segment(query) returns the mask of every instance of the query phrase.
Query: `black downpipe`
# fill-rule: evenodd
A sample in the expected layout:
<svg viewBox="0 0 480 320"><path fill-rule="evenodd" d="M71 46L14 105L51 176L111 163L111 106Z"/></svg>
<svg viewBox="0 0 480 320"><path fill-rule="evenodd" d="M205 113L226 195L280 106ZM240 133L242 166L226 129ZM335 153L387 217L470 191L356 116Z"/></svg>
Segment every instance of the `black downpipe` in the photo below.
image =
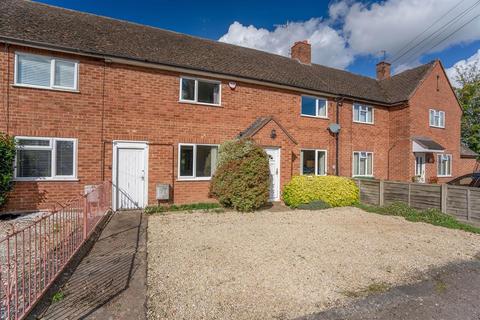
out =
<svg viewBox="0 0 480 320"><path fill-rule="evenodd" d="M335 172L338 177L340 175L339 166L339 137L340 131L336 133L335 132L336 150L335 168ZM344 98L342 97L337 97L336 99L335 97L336 107L336 122L339 126L340 124L339 122L340 118L340 112L339 110L343 103Z"/></svg>

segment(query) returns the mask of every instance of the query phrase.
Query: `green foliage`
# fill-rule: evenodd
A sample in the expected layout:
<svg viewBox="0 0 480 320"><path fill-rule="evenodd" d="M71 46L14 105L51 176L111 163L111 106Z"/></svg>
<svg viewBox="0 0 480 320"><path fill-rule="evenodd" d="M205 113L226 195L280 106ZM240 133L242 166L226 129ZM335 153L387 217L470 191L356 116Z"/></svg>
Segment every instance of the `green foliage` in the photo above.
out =
<svg viewBox="0 0 480 320"><path fill-rule="evenodd" d="M422 222L453 229L457 229L473 233L480 234L480 228L474 227L470 225L462 223L457 220L452 216L443 213L436 209L417 210L410 207L407 204L400 202L383 207L366 205L364 204L359 204L358 207L368 212L376 213L386 215L400 216L411 222Z"/></svg>
<svg viewBox="0 0 480 320"><path fill-rule="evenodd" d="M291 207L297 207L302 204L306 204L316 200L320 200L333 207L348 206L357 204L359 201L359 190L356 184L349 178L333 176L307 176L294 176L288 184L284 188L283 195L283 199L286 204Z"/></svg>
<svg viewBox="0 0 480 320"><path fill-rule="evenodd" d="M12 187L13 173L15 154L15 143L14 138L0 132L0 190L0 208L6 202L8 193Z"/></svg>
<svg viewBox="0 0 480 320"><path fill-rule="evenodd" d="M456 90L457 96L463 109L463 113L461 129L462 142L466 144L469 148L478 153L480 153L480 123L479 119L480 109L480 69L477 63L462 69L457 68L457 75L456 81L462 86Z"/></svg>
<svg viewBox="0 0 480 320"><path fill-rule="evenodd" d="M321 200L316 200L306 204L301 204L297 206L297 209L306 210L321 210L331 208L331 206L327 203Z"/></svg>
<svg viewBox="0 0 480 320"><path fill-rule="evenodd" d="M217 209L221 209L219 203L196 203L194 204L173 205L167 206L150 206L144 209L146 214L150 214L170 212L185 211L192 211L197 210L208 211L213 210L216 212Z"/></svg>
<svg viewBox="0 0 480 320"><path fill-rule="evenodd" d="M242 212L253 211L265 205L268 201L269 196L270 178L269 164L268 157L264 150L249 139L240 139L238 140L228 141L222 144L219 149L219 163L210 186L210 195L217 198L222 205L226 207L230 207Z"/></svg>
<svg viewBox="0 0 480 320"><path fill-rule="evenodd" d="M64 293L61 291L59 291L55 293L52 297L52 302L55 303L62 301L65 297Z"/></svg>

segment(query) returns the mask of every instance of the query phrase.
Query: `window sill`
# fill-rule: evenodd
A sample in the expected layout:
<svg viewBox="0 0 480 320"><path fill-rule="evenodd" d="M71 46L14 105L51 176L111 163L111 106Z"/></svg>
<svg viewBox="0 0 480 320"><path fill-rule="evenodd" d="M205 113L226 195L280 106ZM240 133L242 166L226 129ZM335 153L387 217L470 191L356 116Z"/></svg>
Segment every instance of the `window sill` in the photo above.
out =
<svg viewBox="0 0 480 320"><path fill-rule="evenodd" d="M353 123L362 124L370 125L374 125L374 122L367 122L357 121L353 120Z"/></svg>
<svg viewBox="0 0 480 320"><path fill-rule="evenodd" d="M374 178L374 175L353 175L352 178Z"/></svg>
<svg viewBox="0 0 480 320"><path fill-rule="evenodd" d="M437 178L450 178L454 175L437 175Z"/></svg>
<svg viewBox="0 0 480 320"><path fill-rule="evenodd" d="M203 182L210 181L211 179L211 177L207 177L209 178L177 178L176 182L196 182L194 181Z"/></svg>
<svg viewBox="0 0 480 320"><path fill-rule="evenodd" d="M14 178L13 181L16 182L77 182L80 180L77 178Z"/></svg>
<svg viewBox="0 0 480 320"><path fill-rule="evenodd" d="M323 119L327 120L330 118L326 116L315 116L303 114L299 115L302 117L310 118Z"/></svg>
<svg viewBox="0 0 480 320"><path fill-rule="evenodd" d="M445 127L437 126L430 125L430 128L441 129L445 129Z"/></svg>
<svg viewBox="0 0 480 320"><path fill-rule="evenodd" d="M179 100L178 102L182 104L186 104L197 105L213 107L221 108L222 106L221 104L217 104L205 103L192 101L184 100Z"/></svg>
<svg viewBox="0 0 480 320"><path fill-rule="evenodd" d="M53 91L60 92L75 93L79 93L81 92L77 89L56 88L39 86L22 84L13 84L12 87L17 88L24 88L35 89Z"/></svg>

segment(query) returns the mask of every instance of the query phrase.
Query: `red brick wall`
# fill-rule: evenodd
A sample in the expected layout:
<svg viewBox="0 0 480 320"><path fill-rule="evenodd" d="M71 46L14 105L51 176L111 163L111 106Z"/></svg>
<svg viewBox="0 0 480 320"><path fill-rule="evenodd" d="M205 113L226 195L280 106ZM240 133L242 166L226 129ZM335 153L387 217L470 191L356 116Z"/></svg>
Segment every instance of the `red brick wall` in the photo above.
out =
<svg viewBox="0 0 480 320"><path fill-rule="evenodd" d="M447 78L442 69L441 65L437 62L427 77L419 87L410 101L411 114L410 119L411 128L410 131L411 136L425 136L431 138L446 148L445 153L453 155L452 177L444 178L438 178L440 183L449 181L453 177L465 174L463 162L465 160L460 158L460 134L461 136L460 122L462 111L450 86ZM429 108L445 111L445 128L435 128L429 126ZM426 175L427 181L437 176L437 158L435 154L434 163L427 163L426 168ZM410 154L410 176L414 176L414 155L411 151Z"/></svg>
<svg viewBox="0 0 480 320"><path fill-rule="evenodd" d="M112 140L149 141L149 204L155 203L155 187L157 183L167 183L174 187L173 198L176 203L208 201L209 181L181 181L177 179L178 143L198 143L217 144L235 137L258 117L273 115L298 143L293 143L274 122L270 122L253 137L262 145L281 147L281 185L286 184L292 175L300 173L300 149L325 149L328 153L327 169L329 174L334 174L335 156L335 138L327 129L329 123L335 122L335 103L329 100L328 119L301 117L301 93L239 82L234 90L229 88L227 81L222 81L222 107L216 107L179 102L179 73L108 63L94 59L70 56L80 61L79 93L12 87L14 50L32 51L24 48L11 47L9 55L10 66L10 86L7 82L7 60L4 53L0 54L0 89L2 110L6 110L6 92L9 87L8 102L9 110L9 134L74 138L78 138L78 181L16 182L6 210L31 210L41 208L50 208L56 202L64 202L82 192L85 184L92 184L112 177ZM395 167L390 173L390 179L410 179L413 164L410 159L411 145L405 142L409 132L405 124L409 114L408 109L402 108L391 111L385 108L374 106L375 125L352 123L352 101L344 101L340 111L340 175L352 176L352 151L370 151L374 153L374 176L387 180L389 167ZM420 110L431 103L427 98L429 83L414 101L415 108ZM452 129L456 136L458 128L453 125L449 110L447 117L448 132ZM6 131L6 111L0 115L0 129ZM391 155L401 153L404 149L408 161ZM274 127L278 137L273 141L269 134ZM447 147L454 149L453 140ZM41 50L31 50L40 53L49 53ZM50 53L54 56L65 56L57 53ZM415 130L421 130L420 125L416 125ZM447 90L442 87L442 94Z"/></svg>

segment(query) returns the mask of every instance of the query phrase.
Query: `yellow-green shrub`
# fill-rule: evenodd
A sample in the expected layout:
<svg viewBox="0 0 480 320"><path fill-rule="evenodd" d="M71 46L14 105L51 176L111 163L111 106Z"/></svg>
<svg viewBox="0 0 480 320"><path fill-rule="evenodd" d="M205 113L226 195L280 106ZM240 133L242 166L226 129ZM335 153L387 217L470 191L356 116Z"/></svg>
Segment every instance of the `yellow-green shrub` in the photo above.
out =
<svg viewBox="0 0 480 320"><path fill-rule="evenodd" d="M284 186L283 195L283 199L286 205L293 207L296 207L301 204L309 203L313 201L320 200L328 204L333 207L348 206L359 203L359 190L356 184L349 178L334 176L308 176L294 176L288 184Z"/></svg>

